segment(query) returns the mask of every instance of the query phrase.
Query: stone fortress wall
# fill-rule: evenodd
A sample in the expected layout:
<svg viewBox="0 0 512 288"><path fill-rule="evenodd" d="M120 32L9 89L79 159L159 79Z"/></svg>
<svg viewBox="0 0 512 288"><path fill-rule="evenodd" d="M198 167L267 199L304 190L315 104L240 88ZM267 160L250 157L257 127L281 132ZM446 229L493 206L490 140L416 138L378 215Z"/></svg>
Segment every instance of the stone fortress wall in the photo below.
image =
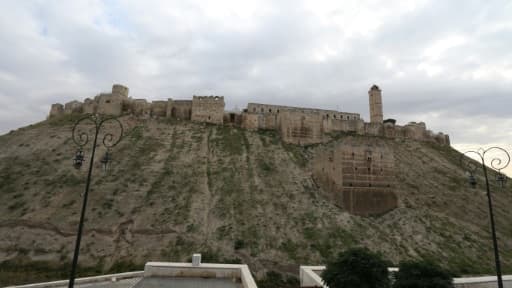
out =
<svg viewBox="0 0 512 288"><path fill-rule="evenodd" d="M129 97L129 88L118 84L114 84L110 93L101 93L92 98L86 98L83 103L75 100L62 105L61 103L52 104L48 118L58 117L59 115L77 113L100 114L118 116L129 114L144 118L175 118L183 120L191 120L199 122L207 122L217 124L223 124L224 110L224 98L220 96L194 96L192 100L174 100L170 98L166 100L161 100L149 102L145 99L134 99Z"/></svg>
<svg viewBox="0 0 512 288"><path fill-rule="evenodd" d="M349 136L334 147L326 147L319 152L312 161L313 179L323 190L329 193L328 197L337 205L342 207L349 212L353 214L366 216L385 213L398 207L398 198L394 191L396 186L394 155L391 149L387 147L385 143L375 138L366 139L362 141Z"/></svg>
<svg viewBox="0 0 512 288"><path fill-rule="evenodd" d="M217 124L223 124L224 112L225 103L224 102L224 97L220 96L193 96L192 103L193 108L191 114L191 121L202 122Z"/></svg>
<svg viewBox="0 0 512 288"><path fill-rule="evenodd" d="M225 112L224 96L193 96L192 100L175 100L170 98L166 100L149 102L144 99L132 99L129 95L129 89L122 85L114 84L110 93L102 93L92 98L87 98L84 102L72 101L65 104L53 104L50 109L49 118L55 117L62 114L81 113L96 113L117 116L129 114L144 118L153 117L165 117L206 123L231 125L253 130L262 129L275 130L279 132L284 142L301 145L324 143L330 140L332 135L339 133L410 139L421 141L427 141L443 145L450 145L449 135L441 133L435 133L429 130L423 122L412 122L402 126L396 124L394 119L383 120L383 110L382 91L377 85L373 85L368 92L370 113L370 122L364 122L359 113L348 113L339 111L253 103L249 103L242 113Z"/></svg>

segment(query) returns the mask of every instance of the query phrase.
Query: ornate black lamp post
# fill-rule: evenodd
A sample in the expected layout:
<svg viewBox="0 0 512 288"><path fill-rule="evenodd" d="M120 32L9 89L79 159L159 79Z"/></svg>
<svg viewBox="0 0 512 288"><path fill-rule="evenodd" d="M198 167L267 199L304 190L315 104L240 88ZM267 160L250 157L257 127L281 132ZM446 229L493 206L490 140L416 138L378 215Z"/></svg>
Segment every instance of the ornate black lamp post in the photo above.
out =
<svg viewBox="0 0 512 288"><path fill-rule="evenodd" d="M491 147L487 149L480 149L476 151L468 151L461 155L461 164L466 167L467 172L469 173L468 180L471 187L475 189L477 182L474 173L478 166L474 161L471 161L464 156L468 154L472 154L477 155L480 159L485 179L489 210L490 220L492 235L496 268L498 287L503 288L501 268L497 239L496 235L492 201L488 175L488 168L486 165L486 154L490 151L495 151L501 154L500 157L491 156L490 167L491 165L492 170L496 171L496 181L503 187L504 187L507 177L502 174L501 170L507 167L510 162L510 156L507 151L499 147ZM463 162L465 158L466 163Z"/></svg>
<svg viewBox="0 0 512 288"><path fill-rule="evenodd" d="M97 142L99 133L104 124L110 122L115 125L119 125L119 130L115 133L117 136L111 133L106 133L103 135L102 142L107 151L100 161L105 171L112 159L110 149L120 142L123 134L123 126L117 118L106 118L102 119L95 115L89 115L77 121L73 127L72 138L76 145L79 147L73 159L73 165L76 169L80 169L85 159L83 148L89 141L89 133L85 132L78 132L77 128L81 123L85 125L85 122L89 122L94 127L94 137L87 178L86 183L85 192L83 196L83 201L77 235L69 283L68 287L70 288L74 287L75 276L79 253L81 239L89 190ZM93 130L88 127L89 132Z"/></svg>

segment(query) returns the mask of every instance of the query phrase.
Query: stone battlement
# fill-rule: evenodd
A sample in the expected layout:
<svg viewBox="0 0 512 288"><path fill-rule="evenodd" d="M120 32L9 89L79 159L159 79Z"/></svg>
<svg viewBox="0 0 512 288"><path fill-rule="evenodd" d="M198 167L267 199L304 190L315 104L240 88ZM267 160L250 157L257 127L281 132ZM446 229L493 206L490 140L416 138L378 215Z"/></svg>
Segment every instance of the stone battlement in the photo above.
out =
<svg viewBox="0 0 512 288"><path fill-rule="evenodd" d="M128 87L118 84L114 84L112 88L112 94L116 94L124 97L128 97L129 89Z"/></svg>
<svg viewBox="0 0 512 288"><path fill-rule="evenodd" d="M224 96L198 96L194 95L193 98L193 100L207 102L211 102L213 103L217 101L224 101Z"/></svg>
<svg viewBox="0 0 512 288"><path fill-rule="evenodd" d="M224 112L225 105L223 96L195 96L194 94L192 101L192 107L191 120L197 122L203 122L217 124L223 124Z"/></svg>
<svg viewBox="0 0 512 288"><path fill-rule="evenodd" d="M231 113L225 111L224 96L193 96L191 100L177 100L169 99L149 102L145 99L133 99L129 97L129 88L119 84L114 84L110 93L103 93L96 95L93 99L87 98L84 102L74 101L69 102L64 105L57 103L52 105L48 117L52 118L64 114L80 113L103 114L117 116L129 114L144 118L153 117L164 117L206 123L231 125L253 130L260 129L275 130L279 132L284 142L302 145L321 143L327 142L331 139L330 135L341 132L390 138L400 138L431 142L443 145L450 145L449 135L441 133L435 133L427 129L425 122L411 122L402 126L396 124L396 120L392 119L383 120L382 90L376 85L372 85L368 92L370 113L370 122L364 122L359 113L354 113L320 109L256 103L249 103L242 113Z"/></svg>

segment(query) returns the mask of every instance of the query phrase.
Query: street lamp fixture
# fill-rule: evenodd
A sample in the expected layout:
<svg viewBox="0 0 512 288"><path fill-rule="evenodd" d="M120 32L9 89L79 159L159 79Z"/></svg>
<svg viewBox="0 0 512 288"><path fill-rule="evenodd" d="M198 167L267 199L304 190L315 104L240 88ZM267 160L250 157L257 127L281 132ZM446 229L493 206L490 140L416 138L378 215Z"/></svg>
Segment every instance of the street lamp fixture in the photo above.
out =
<svg viewBox="0 0 512 288"><path fill-rule="evenodd" d="M84 159L84 153L81 147L76 151L75 157L73 159L73 165L76 170L80 169L82 165L85 160Z"/></svg>
<svg viewBox="0 0 512 288"><path fill-rule="evenodd" d="M112 161L111 152L110 153L108 149L100 161L102 165L104 173L105 172L107 172L111 162Z"/></svg>
<svg viewBox="0 0 512 288"><path fill-rule="evenodd" d="M493 208L488 173L488 168L496 172L496 180L502 188L504 187L507 177L502 174L501 170L507 167L510 162L510 155L506 150L500 147L491 147L486 149L473 150L462 153L460 161L462 166L464 166L469 174L468 179L469 184L472 188L476 188L477 182L474 173L480 164L482 168L485 180L491 228L494 252L495 263L497 276L498 287L503 288L502 273L495 227ZM471 160L466 156L471 154L472 155L478 156L476 162ZM486 163L486 156L492 155L491 154L495 156L490 156L491 160L490 162ZM486 166L490 163L490 167ZM491 152L490 155L486 153Z"/></svg>
<svg viewBox="0 0 512 288"><path fill-rule="evenodd" d="M498 182L499 183L501 188L504 188L506 184L507 180L507 177L500 172L498 172L496 176L496 182Z"/></svg>
<svg viewBox="0 0 512 288"><path fill-rule="evenodd" d="M472 189L476 188L477 181L476 180L476 179L472 173L471 172L468 178L469 186L470 184L471 188L474 188Z"/></svg>
<svg viewBox="0 0 512 288"><path fill-rule="evenodd" d="M87 204L88 195L93 167L95 153L98 145L98 137L103 128L107 128L103 125L110 123L120 128L115 135L109 132L104 134L103 137L102 142L107 151L100 161L105 172L112 160L111 156L110 149L115 146L121 141L123 134L123 127L120 121L116 117L108 118L102 118L96 115L88 115L85 117L80 119L74 124L72 132L72 139L79 148L78 148L73 159L73 168L80 169L85 161L85 154L83 148L89 141L89 133L85 132L79 132L82 124L83 124L86 131L91 132L92 131L94 135L91 155L85 189L85 193L83 195L83 199L81 212L72 265L68 287L73 288L74 286L77 265L78 261L80 245ZM87 122L90 126L85 126ZM90 129L92 125L94 129Z"/></svg>

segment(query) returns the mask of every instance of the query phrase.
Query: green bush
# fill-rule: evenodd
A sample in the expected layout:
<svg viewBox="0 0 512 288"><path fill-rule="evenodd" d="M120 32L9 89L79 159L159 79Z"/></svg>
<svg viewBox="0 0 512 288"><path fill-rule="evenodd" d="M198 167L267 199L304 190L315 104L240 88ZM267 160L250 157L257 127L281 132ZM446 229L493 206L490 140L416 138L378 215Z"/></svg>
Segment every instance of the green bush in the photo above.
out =
<svg viewBox="0 0 512 288"><path fill-rule="evenodd" d="M300 283L298 279L297 278L292 276L288 276L284 277L281 273L274 271L268 271L265 275L265 277L257 281L257 286L261 288L292 288L299 287Z"/></svg>
<svg viewBox="0 0 512 288"><path fill-rule="evenodd" d="M388 275L388 262L383 259L381 255L372 252L366 248L353 248L340 253L337 258L328 263L322 275L324 282L331 288L351 287L370 288L386 288L390 287L390 281Z"/></svg>
<svg viewBox="0 0 512 288"><path fill-rule="evenodd" d="M432 262L428 261L404 261L399 264L399 270L396 274L396 281L393 286L393 288L444 288L453 287L452 278L449 271L446 270Z"/></svg>
<svg viewBox="0 0 512 288"><path fill-rule="evenodd" d="M245 248L245 243L243 239L236 239L234 243L234 248L235 250L239 250Z"/></svg>

